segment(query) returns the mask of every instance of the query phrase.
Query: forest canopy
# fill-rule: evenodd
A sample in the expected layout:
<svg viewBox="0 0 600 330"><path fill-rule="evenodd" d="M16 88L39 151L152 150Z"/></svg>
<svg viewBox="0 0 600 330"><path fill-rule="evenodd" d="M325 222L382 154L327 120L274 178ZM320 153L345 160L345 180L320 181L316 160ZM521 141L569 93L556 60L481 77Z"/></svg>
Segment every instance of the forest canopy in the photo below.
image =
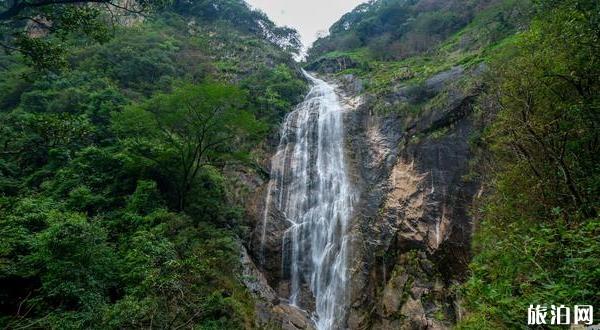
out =
<svg viewBox="0 0 600 330"><path fill-rule="evenodd" d="M96 1L92 4L16 0L2 2L0 9L1 46L5 51L0 57L0 252L0 328L114 329L121 328L172 328L193 326L204 329L241 329L253 323L253 301L241 281L239 258L240 240L249 230L240 205L243 192L232 191L236 178L226 170L260 171L255 154L266 134L272 132L290 106L301 100L306 85L290 53L297 45L297 32L276 26L262 13L253 11L242 1L138 2L135 8L120 8L121 2Z"/></svg>

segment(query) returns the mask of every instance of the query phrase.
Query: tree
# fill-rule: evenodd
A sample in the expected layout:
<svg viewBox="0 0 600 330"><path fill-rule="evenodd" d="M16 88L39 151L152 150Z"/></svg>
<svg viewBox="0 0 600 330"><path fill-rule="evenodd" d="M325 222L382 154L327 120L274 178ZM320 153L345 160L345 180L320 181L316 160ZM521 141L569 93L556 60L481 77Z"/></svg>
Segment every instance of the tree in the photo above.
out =
<svg viewBox="0 0 600 330"><path fill-rule="evenodd" d="M43 70L50 70L65 65L64 54L67 42L67 36L72 35L82 36L97 42L105 41L109 36L108 22L117 23L124 14L141 14L150 10L166 4L169 0L140 0L133 2L123 2L115 0L9 0L0 2L0 47L9 53L18 52L25 56L34 67Z"/></svg>
<svg viewBox="0 0 600 330"><path fill-rule="evenodd" d="M599 120L598 93L600 86L600 71L596 65L600 49L597 40L600 30L596 23L598 19L598 5L593 1L565 1L555 8L545 8L540 19L534 23L531 31L518 44L518 54L512 55L497 67L492 90L499 113L495 125L491 128L489 141L493 141L500 163L505 166L500 171L524 164L525 173L536 183L527 195L537 198L539 204L550 208L560 206L576 217L576 212L581 212L588 217L593 217L596 213L594 202L598 184L595 172L600 150L598 124ZM564 21L570 21L566 27Z"/></svg>
<svg viewBox="0 0 600 330"><path fill-rule="evenodd" d="M250 9L246 1L240 0L206 0L186 1L176 0L174 7L177 11L183 15L192 14L206 21L216 21L223 20L235 22L235 26L238 30L255 34L264 38L287 52L298 54L302 47L299 34L296 30L288 27L279 27L264 13L258 10Z"/></svg>
<svg viewBox="0 0 600 330"><path fill-rule="evenodd" d="M47 165L54 156L62 155L68 158L77 150L90 141L94 128L85 116L77 116L66 113L53 114L45 113L15 113L0 113L0 156L7 165L11 164L16 169L12 174L0 170L0 174L4 174L8 178L12 176L27 176L31 175L45 177L44 171L39 171L41 167ZM29 183L39 182L31 177ZM0 192L5 192L0 183Z"/></svg>
<svg viewBox="0 0 600 330"><path fill-rule="evenodd" d="M488 193L475 210L480 221L473 244L474 258L470 266L472 273L470 279L463 287L466 306L470 313L458 329L510 328L522 323L523 313L532 302L559 301L565 305L598 304L600 296L599 255L600 220L598 216L600 189L600 131L598 127L600 112L600 69L598 65L600 25L600 2L592 0L538 1L538 14L528 31L516 37L515 47L509 47L495 60L487 83L489 90L482 98L481 115L488 124L478 144L489 148L489 160L477 162L488 188Z"/></svg>
<svg viewBox="0 0 600 330"><path fill-rule="evenodd" d="M235 160L243 160L247 156L244 151L248 150L253 140L264 133L264 125L255 119L253 115L242 109L245 105L245 95L236 87L218 83L205 83L201 85L182 85L169 94L158 94L142 105L129 107L122 112L113 116L113 129L122 138L122 142L135 154L156 164L164 175L174 182L178 209L184 210L186 203L186 196L190 191L201 169L208 165L221 167Z"/></svg>
<svg viewBox="0 0 600 330"><path fill-rule="evenodd" d="M123 5L121 1L107 0L36 0L32 1L24 0L9 0L2 5L0 13L0 20L8 20L17 17L25 12L31 12L37 9L42 9L58 5L71 5L93 3L104 4L116 8L140 13L144 10L157 4L157 2L152 0L139 0L135 2L128 2Z"/></svg>

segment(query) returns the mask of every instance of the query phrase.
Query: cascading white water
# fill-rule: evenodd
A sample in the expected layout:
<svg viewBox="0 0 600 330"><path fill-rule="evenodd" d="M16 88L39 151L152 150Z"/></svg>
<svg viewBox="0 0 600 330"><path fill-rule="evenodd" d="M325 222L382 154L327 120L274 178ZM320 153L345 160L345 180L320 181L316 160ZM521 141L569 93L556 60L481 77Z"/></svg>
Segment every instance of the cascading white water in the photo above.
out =
<svg viewBox="0 0 600 330"><path fill-rule="evenodd" d="M333 87L305 72L306 77L312 82L312 88L302 103L286 117L278 150L272 160L271 179L267 194L262 237L264 243L269 209L275 207L282 211L290 225L284 236L283 247L283 268L288 270L290 281L290 304L298 306L302 287L307 283L315 298L315 323L319 330L342 328L346 309L349 236L348 229L355 195L348 178L344 154L344 141L343 108Z"/></svg>

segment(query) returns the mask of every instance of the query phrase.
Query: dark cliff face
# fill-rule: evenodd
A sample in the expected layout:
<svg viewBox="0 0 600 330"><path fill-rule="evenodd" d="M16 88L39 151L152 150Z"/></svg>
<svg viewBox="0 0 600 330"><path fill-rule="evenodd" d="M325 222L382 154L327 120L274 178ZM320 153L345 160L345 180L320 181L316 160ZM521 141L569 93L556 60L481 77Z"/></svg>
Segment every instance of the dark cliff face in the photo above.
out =
<svg viewBox="0 0 600 330"><path fill-rule="evenodd" d="M268 177L254 177L255 183L251 188L252 192L246 202L246 215L254 224L252 233L246 239L242 248L241 259L244 271L243 276L244 283L255 300L255 326L260 329L283 329L296 330L303 329L310 330L315 328L308 312L290 305L287 300L282 297L289 297L289 284L282 267L282 245L284 232L288 229L289 223L277 208L271 208L266 215L266 234L263 241L263 227L265 204L268 187ZM261 163L265 173L270 173L270 157L275 153L279 139L274 135L264 147L265 153ZM305 288L302 300L303 306L308 306L315 301L309 290ZM314 310L308 307L309 311Z"/></svg>
<svg viewBox="0 0 600 330"><path fill-rule="evenodd" d="M480 69L466 72L459 66L429 78L425 84L431 98L444 92L445 98L438 106L426 109L417 114L409 113L380 114L374 110L374 97L366 93L361 106L349 114L347 121L348 154L351 156L355 182L361 189L360 203L353 222L354 241L352 263L352 307L347 326L352 329L417 329L449 327L457 318L456 298L450 290L451 284L463 281L470 256L469 250L472 222L468 212L479 184L467 179L471 154L468 142L472 129L470 114L478 88L476 84L467 89L457 87L455 82L461 79L475 79ZM340 81L341 88L351 95L357 92L357 86L363 85L351 76L344 76ZM393 94L385 96L384 102L390 105L406 98L403 87L399 86Z"/></svg>

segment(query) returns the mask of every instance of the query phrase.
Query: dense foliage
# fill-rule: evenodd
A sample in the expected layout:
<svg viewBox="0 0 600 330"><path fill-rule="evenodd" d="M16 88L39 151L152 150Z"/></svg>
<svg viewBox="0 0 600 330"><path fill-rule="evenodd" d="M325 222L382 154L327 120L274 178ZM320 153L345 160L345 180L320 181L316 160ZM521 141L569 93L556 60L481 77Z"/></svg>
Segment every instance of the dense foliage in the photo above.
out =
<svg viewBox="0 0 600 330"><path fill-rule="evenodd" d="M246 2L237 0L210 0L182 1L175 1L174 9L178 12L184 15L191 15L202 21L208 21L212 22L223 21L235 22L236 29L261 36L288 51L294 53L298 53L302 47L299 35L295 30L288 27L281 27L274 24L264 12L253 10L247 10L247 6Z"/></svg>
<svg viewBox="0 0 600 330"><path fill-rule="evenodd" d="M511 7L527 5L527 1L514 1L492 0L479 1L437 0L373 0L359 6L345 15L330 28L329 35L316 41L309 53L313 60L320 55L332 51L346 51L365 47L372 58L384 60L399 60L420 54L434 51L438 45L473 21L482 12L494 7L504 7L503 10L495 10L493 19L480 29L489 31L486 42L495 42L504 37L507 31L514 32L514 20L515 10L507 10Z"/></svg>
<svg viewBox="0 0 600 330"><path fill-rule="evenodd" d="M230 13L213 22L202 21L203 10L178 7L116 29L103 43L86 44L77 34L64 37L72 44L61 53L65 63L29 66L17 52L0 57L0 87L0 327L73 329L164 328L235 329L253 325L253 301L240 281L239 244L237 237L244 235L247 225L229 187L236 177L223 174L226 165L256 167L253 150L304 92L305 85L285 48L263 34L232 23L234 16L266 18L249 10L242 1L225 1L233 6ZM52 44L61 42L50 36L31 39Z"/></svg>
<svg viewBox="0 0 600 330"><path fill-rule="evenodd" d="M170 0L141 0L123 3L115 0L90 0L68 1L44 0L9 0L0 2L0 48L8 52L16 52L21 54L33 65L40 69L48 70L65 65L65 52L74 41L73 37L77 36L77 43L85 43L106 41L110 33L109 23L116 24L135 15L146 13L163 7L168 4Z"/></svg>
<svg viewBox="0 0 600 330"><path fill-rule="evenodd" d="M319 39L309 53L307 61L310 69L332 71L341 76L349 74L359 78L363 83L364 91L372 96L373 107L376 112L412 114L434 111L453 102L453 96L478 94L481 78L472 76L481 70L482 65L489 63L494 55L513 38L516 32L526 28L532 14L531 3L527 1L504 0L482 1L452 1L430 0L409 1L401 0L381 0L363 4L345 16L332 27L329 36ZM428 80L439 74L445 74L458 68L465 73L458 73L451 85L437 91ZM443 20L447 17L461 17L460 23L449 27L432 23L427 17L437 17ZM364 41L346 45L339 45L348 35L359 36ZM403 16L402 20L387 21L390 16ZM414 37L418 42L414 44L405 39ZM378 41L382 35L386 42ZM422 44L415 49L412 45ZM364 29L365 24L371 27Z"/></svg>
<svg viewBox="0 0 600 330"><path fill-rule="evenodd" d="M600 69L599 65L600 5L597 1L570 0L566 1L543 1L538 4L538 16L529 30L518 38L495 62L489 79L490 91L482 97L480 115L483 121L489 123L477 143L487 150L488 159L480 169L493 193L480 206L479 212L483 219L474 242L476 256L471 266L473 274L463 290L471 313L461 325L465 328L523 328L529 305L600 305L600 220L598 216L600 189L600 129Z"/></svg>

